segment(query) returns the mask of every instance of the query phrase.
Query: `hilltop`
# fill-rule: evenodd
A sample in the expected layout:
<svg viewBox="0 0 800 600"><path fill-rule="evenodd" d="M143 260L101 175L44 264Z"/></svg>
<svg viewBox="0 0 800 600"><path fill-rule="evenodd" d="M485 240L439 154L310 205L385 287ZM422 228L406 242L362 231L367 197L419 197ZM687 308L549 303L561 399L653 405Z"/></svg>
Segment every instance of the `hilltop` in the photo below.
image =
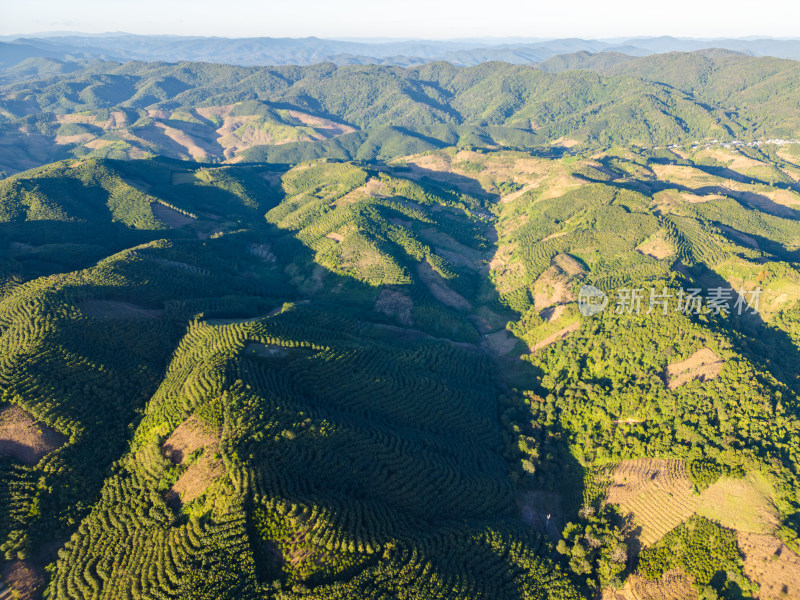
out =
<svg viewBox="0 0 800 600"><path fill-rule="evenodd" d="M327 157L345 160L381 160L451 146L521 149L543 155L599 149L613 145L652 147L709 139L749 141L772 138L797 139L793 85L800 67L793 61L702 52L690 54L675 54L620 61L615 57L581 66L604 72L600 75L583 69L550 73L531 67L492 62L464 69L440 62L407 69L378 66L243 67L196 63L97 63L69 73L58 62L38 65L49 77L0 85L0 169L10 173L69 157L139 158L160 155L206 162L269 162L293 164L308 159Z"/></svg>

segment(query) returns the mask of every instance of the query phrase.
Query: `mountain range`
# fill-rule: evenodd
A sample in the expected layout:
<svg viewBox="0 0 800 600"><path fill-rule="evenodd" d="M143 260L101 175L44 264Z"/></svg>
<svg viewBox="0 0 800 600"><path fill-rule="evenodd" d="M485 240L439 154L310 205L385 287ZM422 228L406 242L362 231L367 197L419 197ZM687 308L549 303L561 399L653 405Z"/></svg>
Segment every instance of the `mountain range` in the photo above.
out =
<svg viewBox="0 0 800 600"><path fill-rule="evenodd" d="M538 63L557 55L578 52L617 52L632 56L643 56L656 53L687 52L712 48L721 48L753 56L770 56L779 58L800 59L800 39L698 39L667 37L608 40L590 40L576 38L544 40L418 40L346 41L315 38L233 38L138 35L122 33L94 35L64 33L27 36L6 36L0 39L0 67L9 67L28 57L46 57L69 61L93 59L121 61L212 62L246 66L307 65L323 62L332 62L338 65L357 64L378 64L400 66L412 66L435 61L446 61L459 66L470 66L489 61L500 61L516 64Z"/></svg>

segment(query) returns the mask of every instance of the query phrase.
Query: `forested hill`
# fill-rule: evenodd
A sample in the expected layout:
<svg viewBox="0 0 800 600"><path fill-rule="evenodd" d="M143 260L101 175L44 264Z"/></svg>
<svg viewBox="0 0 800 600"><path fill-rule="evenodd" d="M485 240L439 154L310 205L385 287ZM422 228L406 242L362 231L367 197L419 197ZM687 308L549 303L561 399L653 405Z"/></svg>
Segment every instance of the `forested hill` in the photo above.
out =
<svg viewBox="0 0 800 600"><path fill-rule="evenodd" d="M630 61L602 60L593 66L607 75L575 70L552 74L532 67L493 62L463 69L441 62L408 69L376 66L240 67L199 63L101 63L63 74L64 65L44 59L14 68L0 89L0 169L10 173L69 156L131 158L160 155L214 162L236 160L290 163L323 156L345 159L383 159L447 146L500 147L549 151L553 145L604 147L615 144L653 146L713 138L726 139L797 138L796 104L799 63L767 58L752 58L726 53L704 52L653 56ZM40 72L44 78L13 82L22 73Z"/></svg>
<svg viewBox="0 0 800 600"><path fill-rule="evenodd" d="M800 411L800 271L800 153L796 145L737 149L611 150L584 157L545 158L515 151L443 149L383 162L317 160L291 165L257 164L211 165L171 159L62 161L7 177L0 184L0 566L4 580L52 599L298 600L303 599L579 600L611 587L676 585L688 597L749 598L758 585L794 585L800 537ZM682 289L702 288L704 303L714 286L730 290L728 311L676 309ZM657 290L671 310L615 309L623 289ZM608 310L589 317L579 310L578 294L585 284L610 295ZM734 301L761 288L759 313L736 311Z"/></svg>

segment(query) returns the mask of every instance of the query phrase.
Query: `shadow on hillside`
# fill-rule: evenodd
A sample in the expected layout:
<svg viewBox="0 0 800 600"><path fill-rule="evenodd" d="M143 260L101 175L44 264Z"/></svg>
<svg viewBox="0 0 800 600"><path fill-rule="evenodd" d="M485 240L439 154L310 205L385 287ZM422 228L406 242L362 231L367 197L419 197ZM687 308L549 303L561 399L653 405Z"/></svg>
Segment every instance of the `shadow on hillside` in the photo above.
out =
<svg viewBox="0 0 800 600"><path fill-rule="evenodd" d="M775 202L766 196L755 192L734 190L724 185L712 185L693 188L685 185L667 181L651 180L622 181L617 177L609 181L598 178L593 178L583 173L572 173L573 177L592 183L612 185L618 188L650 195L665 191L672 190L681 193L687 193L701 197L715 195L720 195L732 198L748 209L755 209L773 216L800 221L800 210L795 209Z"/></svg>
<svg viewBox="0 0 800 600"><path fill-rule="evenodd" d="M738 315L734 310L728 317L709 320L708 326L713 330L724 335L732 344L737 352L745 356L760 369L771 374L777 379L785 383L796 393L800 393L800 350L786 332L765 322L760 314L749 312ZM697 265L693 267L683 267L682 271L688 275L706 290L719 287L729 289L730 285L726 280L704 265Z"/></svg>

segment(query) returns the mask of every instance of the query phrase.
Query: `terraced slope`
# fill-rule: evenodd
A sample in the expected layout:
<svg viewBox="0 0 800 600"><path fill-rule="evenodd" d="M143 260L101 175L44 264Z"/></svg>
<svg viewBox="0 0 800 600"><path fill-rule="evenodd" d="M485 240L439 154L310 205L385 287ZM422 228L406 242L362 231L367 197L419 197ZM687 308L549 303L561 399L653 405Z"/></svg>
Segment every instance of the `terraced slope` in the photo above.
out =
<svg viewBox="0 0 800 600"><path fill-rule="evenodd" d="M171 160L71 159L8 177L0 183L0 406L59 436L27 464L0 446L0 543L8 568L30 567L51 598L588 598L610 579L601 551L584 562L554 558L553 547L570 521L601 545L614 538L614 563L624 565L629 557L603 511L609 465L620 465L615 492L654 549L658 538L681 541L703 532L726 553L739 523L708 510L693 518L697 490L721 498L760 471L769 510L748 513L747 521L797 547L798 318L796 257L800 235L793 209L795 156L767 148L752 156L729 152L726 166L709 167L707 149L681 156L640 150L607 151L579 160L548 159L518 152L448 149L385 162L317 160L290 165L248 164L213 165ZM747 291L761 285L764 312L648 310L646 294L641 311L617 310L621 286L670 292L723 285ZM722 361L714 375L671 385L666 370L705 349ZM579 313L577 299L584 283L609 296L607 309L591 317ZM736 581L718 582L704 570L690 573L697 586L745 585L749 567L732 560ZM770 184L755 177L766 168L787 176ZM674 251L643 252L656 239Z"/></svg>

